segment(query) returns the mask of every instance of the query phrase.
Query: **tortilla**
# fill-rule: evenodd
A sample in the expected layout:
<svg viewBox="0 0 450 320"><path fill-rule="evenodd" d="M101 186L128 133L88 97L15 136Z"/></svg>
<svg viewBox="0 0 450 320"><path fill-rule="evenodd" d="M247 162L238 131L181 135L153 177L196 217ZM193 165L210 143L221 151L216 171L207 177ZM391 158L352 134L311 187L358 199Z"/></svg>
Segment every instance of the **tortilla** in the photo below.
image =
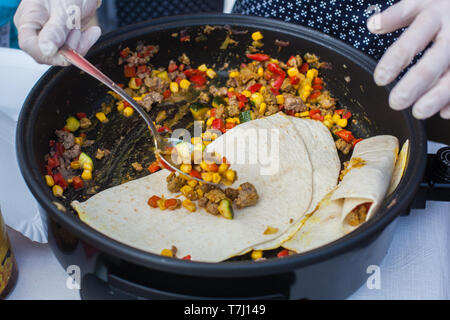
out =
<svg viewBox="0 0 450 320"><path fill-rule="evenodd" d="M372 203L364 222L371 218L378 209L385 197L390 183L398 150L398 139L392 136L377 136L360 141L355 147L347 172L335 190L328 195L320 204L318 209L306 220L292 239L283 243L283 247L298 253L311 250L336 240L353 230L358 226L350 226L347 219L352 210L363 203Z"/></svg>
<svg viewBox="0 0 450 320"><path fill-rule="evenodd" d="M82 221L111 238L128 245L151 253L160 254L163 249L169 249L174 245L177 249L177 257L190 255L192 260L208 262L219 262L252 249L255 245L275 239L286 232L291 226L293 221L298 221L310 207L312 191L312 169L307 150L302 140L290 130L280 130L267 119L259 119L242 124L229 131L208 146L209 151L215 150L227 158L233 169L237 171L238 180L233 187L245 182L251 182L256 188L260 197L256 205L235 211L234 220L229 220L209 214L201 208L192 213L183 208L173 211L151 208L146 204L150 196L164 194L166 198L174 197L167 192L165 179L168 175L168 171L161 171L139 179L102 191L83 203L75 201L71 203L78 213ZM266 133L272 131L279 132L279 150L264 163L235 163L235 157L244 153L249 157L256 140L259 146L265 144L273 147L274 143L268 141ZM272 234L263 234L269 226L279 231ZM244 139L246 135L250 135L253 130L258 140ZM238 138L246 143L235 144ZM236 145L239 149L233 150Z"/></svg>
<svg viewBox="0 0 450 320"><path fill-rule="evenodd" d="M330 132L322 122L318 121L287 116L282 113L266 118L279 128L289 128L294 125L299 138L303 140L306 146L311 161L313 172L312 181L312 197L310 205L304 215L297 220L287 232L278 238L255 247L258 250L268 250L277 248L284 242L292 237L300 227L306 216L314 211L322 199L331 191L336 187L340 171L341 165L335 144Z"/></svg>
<svg viewBox="0 0 450 320"><path fill-rule="evenodd" d="M409 155L409 140L406 140L406 141L403 145L396 162L389 189L387 193L387 196L391 195L395 190L398 186L403 176L407 163Z"/></svg>

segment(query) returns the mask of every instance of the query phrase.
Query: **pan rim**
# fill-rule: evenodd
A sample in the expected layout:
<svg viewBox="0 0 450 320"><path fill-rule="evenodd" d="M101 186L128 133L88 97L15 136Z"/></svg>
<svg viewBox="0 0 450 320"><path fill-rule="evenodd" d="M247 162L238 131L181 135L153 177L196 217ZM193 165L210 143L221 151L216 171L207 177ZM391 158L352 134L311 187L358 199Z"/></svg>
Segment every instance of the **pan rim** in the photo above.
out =
<svg viewBox="0 0 450 320"><path fill-rule="evenodd" d="M425 168L426 158L426 139L423 123L413 118L410 111L402 111L401 113L407 124L410 135L410 159L403 178L393 197L398 204L388 209L385 205L379 209L380 217L365 224L353 232L335 241L316 249L282 259L272 259L261 262L246 261L219 263L209 263L172 259L149 253L121 243L104 235L82 222L78 217L66 214L58 210L44 191L42 182L35 178L37 173L41 174L34 164L34 160L28 150L32 150L32 124L33 107L36 102L43 98L40 94L41 89L66 72L58 67L54 67L45 73L28 95L20 114L17 126L16 141L16 151L21 172L30 190L41 207L57 221L67 228L82 240L109 254L142 266L163 271L195 276L222 277L241 277L266 275L289 271L296 268L314 264L329 259L353 249L365 240L379 235L411 202L417 190ZM108 41L126 39L137 30L141 33L154 32L171 28L183 28L187 26L240 24L238 26L257 28L298 36L350 57L368 72L373 72L376 64L374 60L356 49L330 36L302 26L276 20L251 16L220 14L199 14L195 15L162 18L125 27L102 36L99 42L90 52L88 56L101 51Z"/></svg>

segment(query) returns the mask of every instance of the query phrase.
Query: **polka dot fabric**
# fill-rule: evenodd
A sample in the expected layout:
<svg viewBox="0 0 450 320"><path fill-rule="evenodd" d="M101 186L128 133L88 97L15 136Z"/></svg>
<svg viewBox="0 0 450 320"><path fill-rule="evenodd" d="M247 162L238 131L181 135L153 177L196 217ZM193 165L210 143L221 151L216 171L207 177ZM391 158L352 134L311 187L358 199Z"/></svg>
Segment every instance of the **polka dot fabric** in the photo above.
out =
<svg viewBox="0 0 450 320"><path fill-rule="evenodd" d="M337 38L347 43L373 57L374 59L379 60L385 51L401 34L402 30L384 35L375 35L370 33L365 25L368 17L375 12L366 12L370 6L374 5L383 10L397 2L396 0L380 1L376 2L363 0L330 0L326 1L320 0L237 0L232 12L247 15L254 15L282 20L289 22L300 24L307 27L318 30Z"/></svg>
<svg viewBox="0 0 450 320"><path fill-rule="evenodd" d="M118 23L119 27L124 26L143 21L160 17L196 13L223 12L223 0L150 0L115 0Z"/></svg>

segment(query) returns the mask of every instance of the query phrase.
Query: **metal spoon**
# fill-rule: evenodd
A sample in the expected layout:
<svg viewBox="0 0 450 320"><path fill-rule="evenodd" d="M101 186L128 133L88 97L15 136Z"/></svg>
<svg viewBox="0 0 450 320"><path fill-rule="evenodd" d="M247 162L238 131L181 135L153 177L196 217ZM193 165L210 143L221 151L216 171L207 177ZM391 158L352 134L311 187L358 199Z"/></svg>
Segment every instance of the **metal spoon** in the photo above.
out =
<svg viewBox="0 0 450 320"><path fill-rule="evenodd" d="M164 137L159 134L152 120L146 111L131 97L120 87L77 52L66 45L60 49L60 53L72 64L101 82L115 92L131 105L138 114L143 118L151 132L154 140L155 148L155 154L168 166L170 171L175 171L182 175L186 175L186 173L182 172L176 164L172 161L171 157L165 156L164 151L174 147L178 144L184 142L182 140L170 138L170 139ZM191 178L204 183L215 184L192 176ZM193 150L193 146L189 144L190 150Z"/></svg>

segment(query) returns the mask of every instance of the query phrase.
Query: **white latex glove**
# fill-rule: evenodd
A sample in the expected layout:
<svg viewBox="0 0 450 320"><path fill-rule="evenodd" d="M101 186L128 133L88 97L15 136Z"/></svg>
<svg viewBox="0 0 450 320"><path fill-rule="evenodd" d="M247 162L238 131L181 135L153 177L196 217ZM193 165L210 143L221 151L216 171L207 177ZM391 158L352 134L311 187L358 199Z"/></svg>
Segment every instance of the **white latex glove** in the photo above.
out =
<svg viewBox="0 0 450 320"><path fill-rule="evenodd" d="M34 58L39 63L44 64L65 66L69 64L57 51L66 43L71 47L83 55L85 55L92 45L97 41L101 34L100 28L96 26L91 27L86 30L82 31L85 24L89 22L94 15L96 10L101 4L101 0L22 0L14 17L14 21L18 31L20 47ZM74 20L77 11L79 14L80 29L76 29L76 25L69 22Z"/></svg>
<svg viewBox="0 0 450 320"><path fill-rule="evenodd" d="M373 33L380 34L388 33L404 27L409 26L397 41L387 50L377 66L374 75L375 82L381 86L387 85L399 76L402 70L409 65L417 53L424 50L430 43L434 44L413 67L406 74L395 87L390 94L389 103L392 109L400 110L413 106L413 115L419 119L425 119L440 111L441 118L450 119L450 0L404 0L373 16L367 22L369 30Z"/></svg>

